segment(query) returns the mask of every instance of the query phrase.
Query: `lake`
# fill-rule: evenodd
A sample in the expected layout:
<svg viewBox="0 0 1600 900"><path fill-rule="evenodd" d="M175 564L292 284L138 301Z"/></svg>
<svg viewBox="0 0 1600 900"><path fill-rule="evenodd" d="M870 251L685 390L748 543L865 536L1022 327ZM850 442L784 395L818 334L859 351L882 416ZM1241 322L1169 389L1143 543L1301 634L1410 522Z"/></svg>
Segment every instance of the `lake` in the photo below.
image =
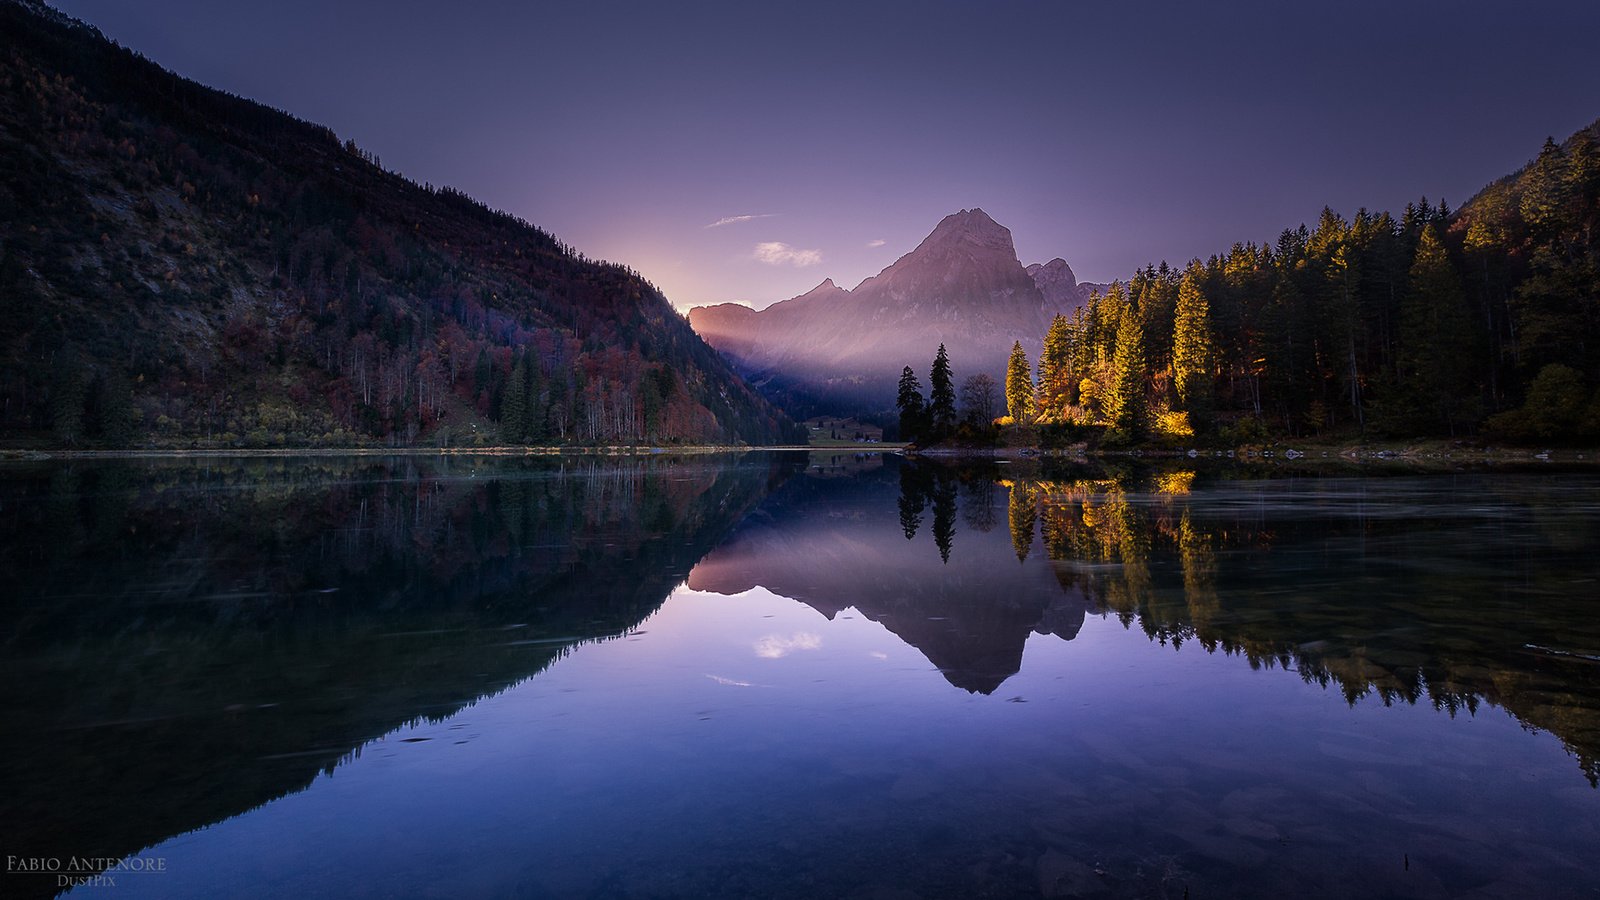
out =
<svg viewBox="0 0 1600 900"><path fill-rule="evenodd" d="M1600 885L1600 475L1551 471L1426 473L1230 467L1083 466L1051 461L957 464L876 455L753 453L737 456L564 459L432 458L187 459L10 463L0 468L0 684L0 849L4 895L49 897L118 857L124 864L70 893L90 897L1349 897L1595 897Z"/></svg>

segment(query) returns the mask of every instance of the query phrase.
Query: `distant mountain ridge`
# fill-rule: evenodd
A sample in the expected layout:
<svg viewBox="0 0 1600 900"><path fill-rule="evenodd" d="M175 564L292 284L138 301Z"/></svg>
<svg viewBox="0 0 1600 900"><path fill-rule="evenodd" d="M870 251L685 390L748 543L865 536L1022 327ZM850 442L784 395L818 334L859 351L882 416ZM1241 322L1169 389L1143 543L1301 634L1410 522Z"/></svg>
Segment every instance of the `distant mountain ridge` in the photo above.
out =
<svg viewBox="0 0 1600 900"><path fill-rule="evenodd" d="M848 292L828 279L806 293L758 311L732 303L692 308L688 318L695 331L732 361L737 369L773 395L788 398L795 413L809 402L879 411L893 406L894 382L908 363L922 374L939 343L946 344L958 377L983 371L999 376L1014 342L1021 341L1033 358L1054 314L1069 314L1084 303L1095 285L1079 285L1068 263L1059 258L1024 268L1017 256L1010 231L976 207L946 216L916 248Z"/></svg>

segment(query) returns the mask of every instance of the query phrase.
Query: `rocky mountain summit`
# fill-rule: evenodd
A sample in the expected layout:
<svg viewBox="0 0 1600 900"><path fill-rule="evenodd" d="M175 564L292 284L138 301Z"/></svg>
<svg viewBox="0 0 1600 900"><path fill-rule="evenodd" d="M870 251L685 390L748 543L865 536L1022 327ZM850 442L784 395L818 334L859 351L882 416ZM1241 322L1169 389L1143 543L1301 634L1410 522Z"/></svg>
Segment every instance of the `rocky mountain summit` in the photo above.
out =
<svg viewBox="0 0 1600 900"><path fill-rule="evenodd" d="M946 344L959 377L983 371L999 377L1013 343L1020 340L1033 356L1055 313L1070 313L1086 300L1090 286L1080 285L1064 259L1024 268L1017 256L1010 230L976 207L946 216L916 248L849 291L828 279L806 293L759 311L734 303L694 308L689 315L692 328L759 386L797 411L832 404L867 410L885 410L893 405L894 383L904 365L923 370L939 344Z"/></svg>

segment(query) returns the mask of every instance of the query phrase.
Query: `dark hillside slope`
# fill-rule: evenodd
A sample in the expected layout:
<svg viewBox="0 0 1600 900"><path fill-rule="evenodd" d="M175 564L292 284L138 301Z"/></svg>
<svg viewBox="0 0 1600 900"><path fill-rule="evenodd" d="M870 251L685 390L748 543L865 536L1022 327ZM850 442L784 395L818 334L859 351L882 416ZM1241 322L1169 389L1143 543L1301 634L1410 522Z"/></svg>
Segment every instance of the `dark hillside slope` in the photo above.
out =
<svg viewBox="0 0 1600 900"><path fill-rule="evenodd" d="M411 183L326 128L183 79L33 0L0 0L0 434L10 443L116 444L151 439L176 444L599 442L775 442L792 436L790 422L749 388L646 280L625 267L589 260L532 225L455 192Z"/></svg>

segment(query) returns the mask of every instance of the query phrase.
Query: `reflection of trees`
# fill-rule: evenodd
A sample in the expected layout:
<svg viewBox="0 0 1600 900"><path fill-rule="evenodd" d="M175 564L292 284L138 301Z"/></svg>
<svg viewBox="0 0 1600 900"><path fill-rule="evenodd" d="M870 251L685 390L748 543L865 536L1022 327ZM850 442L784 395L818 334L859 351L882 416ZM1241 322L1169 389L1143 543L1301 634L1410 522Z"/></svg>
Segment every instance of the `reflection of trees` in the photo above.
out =
<svg viewBox="0 0 1600 900"><path fill-rule="evenodd" d="M898 504L900 525L907 540L913 540L921 524L923 510L931 504L933 516L932 528L934 541L942 560L948 563L952 549L958 506L959 487L956 472L949 467L920 465L908 463L900 465L900 493Z"/></svg>
<svg viewBox="0 0 1600 900"><path fill-rule="evenodd" d="M900 493L898 503L900 525L907 541L914 539L922 521L921 514L927 501L926 490L926 483L928 476L915 465L907 464L900 467Z"/></svg>
<svg viewBox="0 0 1600 900"><path fill-rule="evenodd" d="M1037 519L1038 491L1030 482L1006 480L1000 483L1009 489L1008 508L1008 521L1014 551L1019 562L1024 562L1032 550Z"/></svg>
<svg viewBox="0 0 1600 900"><path fill-rule="evenodd" d="M987 533L992 530L998 522L995 495L996 483L988 477L966 477L964 472L960 483L961 491L963 521L975 531Z"/></svg>
<svg viewBox="0 0 1600 900"><path fill-rule="evenodd" d="M953 474L941 473L934 484L932 501L934 518L933 527L934 539L942 560L948 564L955 530L958 488Z"/></svg>
<svg viewBox="0 0 1600 900"><path fill-rule="evenodd" d="M1190 617L1197 631L1209 633L1221 604L1215 588L1217 560L1212 547L1213 538L1210 534L1196 527L1190 510L1185 507L1180 517L1176 543L1184 581L1184 597Z"/></svg>
<svg viewBox="0 0 1600 900"><path fill-rule="evenodd" d="M9 471L0 482L0 570L5 573L7 602L0 610L0 680L13 688L0 714L0 786L16 814L0 825L0 842L18 854L116 856L242 811L300 787L367 741L418 717L440 718L543 669L578 643L621 633L651 613L694 564L762 494L783 463L765 458L740 464L660 459L548 462L402 459L64 463Z"/></svg>
<svg viewBox="0 0 1600 900"><path fill-rule="evenodd" d="M1600 775L1600 676L1590 610L1574 607L1573 578L1594 576L1594 565L1579 548L1597 545L1596 525L1575 515L1561 516L1559 492L1537 497L1514 493L1529 524L1555 520L1549 540L1534 524L1505 563L1483 561L1481 525L1466 508L1418 533L1414 519L1316 509L1317 504L1219 507L1197 484L1194 472L1053 479L1035 478L1010 481L1013 543L1021 559L1032 540L1036 514L1046 553L1063 585L1163 643L1196 640L1208 650L1239 656L1253 667L1283 667L1308 680L1340 691L1352 704L1369 695L1386 704L1428 702L1446 713L1474 713L1483 702L1504 707L1526 725L1557 733L1594 782ZM1439 539L1439 529L1462 529L1460 545ZM1508 593L1537 596L1537 602L1503 600ZM1455 565L1444 565L1440 555L1460 554Z"/></svg>

